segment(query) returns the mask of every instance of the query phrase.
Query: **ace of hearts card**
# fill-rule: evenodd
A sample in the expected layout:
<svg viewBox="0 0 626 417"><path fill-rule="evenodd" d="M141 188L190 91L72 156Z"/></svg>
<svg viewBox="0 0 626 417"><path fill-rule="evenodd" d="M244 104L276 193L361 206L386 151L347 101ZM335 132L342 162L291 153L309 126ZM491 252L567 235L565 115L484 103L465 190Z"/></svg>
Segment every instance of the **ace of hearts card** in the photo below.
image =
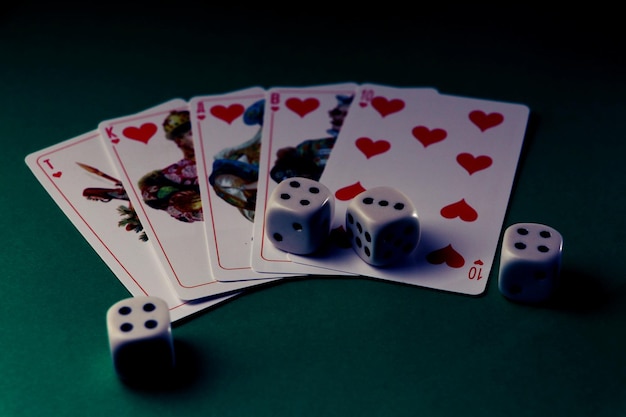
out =
<svg viewBox="0 0 626 417"><path fill-rule="evenodd" d="M119 174L120 179L139 217L165 271L179 297L184 300L193 300L227 294L252 286L271 281L270 279L224 283L216 280L211 273L206 236L203 222L205 213L202 206L188 103L181 99L174 99L139 113L101 122L99 126L100 135Z"/></svg>
<svg viewBox="0 0 626 417"><path fill-rule="evenodd" d="M272 278L271 274L253 271L250 259L255 211L263 119L265 104L265 89L258 87L253 87L223 94L192 97L189 104L194 132L193 136L197 159L197 167L203 207L206 207L204 219L210 263L214 277L220 281L231 281Z"/></svg>
<svg viewBox="0 0 626 417"><path fill-rule="evenodd" d="M364 84L359 87L353 104L320 180L337 198L333 229L346 232L346 206L363 191L379 186L390 186L405 194L414 205L418 213L420 233L418 246L404 261L388 267L375 267L363 261L352 248L335 242L315 256L288 255L293 262L447 291L473 295L481 294L485 288L494 257L525 133L529 112L525 105L445 95L422 89L398 88Z"/></svg>

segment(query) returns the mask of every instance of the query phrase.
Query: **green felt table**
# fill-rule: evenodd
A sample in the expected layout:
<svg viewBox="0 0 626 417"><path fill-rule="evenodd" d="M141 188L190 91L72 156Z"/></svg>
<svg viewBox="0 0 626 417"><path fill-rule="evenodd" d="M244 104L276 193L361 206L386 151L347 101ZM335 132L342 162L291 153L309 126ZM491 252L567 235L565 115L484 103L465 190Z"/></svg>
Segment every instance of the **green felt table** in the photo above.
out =
<svg viewBox="0 0 626 417"><path fill-rule="evenodd" d="M626 416L626 336L625 211L626 97L624 39L617 12L597 6L549 12L518 4L492 9L475 5L442 4L436 7L361 6L355 10L338 4L291 5L286 11L263 4L216 6L158 0L142 4L118 2L36 4L28 1L14 3L0 10L0 172L4 182L0 196L0 284L2 323L0 330L0 417L37 416L457 416ZM504 226L525 221L550 224L564 235L563 288L554 302L538 307L507 302L498 291L496 269L491 271L486 292L476 298L360 277L311 277L287 280L243 294L172 328L184 373L178 384L149 389L131 388L120 383L111 367L104 317L108 306L130 295L42 188L24 163L25 155L94 129L101 120L129 114L173 98L226 92L251 86L302 86L348 81L401 86L429 86L444 93L527 104L533 112Z"/></svg>

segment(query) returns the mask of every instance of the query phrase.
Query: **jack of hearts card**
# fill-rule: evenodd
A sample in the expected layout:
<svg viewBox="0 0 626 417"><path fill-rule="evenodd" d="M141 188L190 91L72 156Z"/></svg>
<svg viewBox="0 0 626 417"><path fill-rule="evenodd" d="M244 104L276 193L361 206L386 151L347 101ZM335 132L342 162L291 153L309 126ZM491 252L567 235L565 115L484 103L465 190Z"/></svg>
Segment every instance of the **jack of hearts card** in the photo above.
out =
<svg viewBox="0 0 626 417"><path fill-rule="evenodd" d="M260 272L290 273L299 275L314 274L330 274L335 273L323 268L310 267L292 262L286 253L275 247L266 234L266 214L270 195L279 183L286 179L298 176L318 180L322 174L327 160L334 146L346 116L350 111L356 87L353 83L296 88L278 87L267 90L266 107L263 126L258 185L251 260L253 268Z"/></svg>

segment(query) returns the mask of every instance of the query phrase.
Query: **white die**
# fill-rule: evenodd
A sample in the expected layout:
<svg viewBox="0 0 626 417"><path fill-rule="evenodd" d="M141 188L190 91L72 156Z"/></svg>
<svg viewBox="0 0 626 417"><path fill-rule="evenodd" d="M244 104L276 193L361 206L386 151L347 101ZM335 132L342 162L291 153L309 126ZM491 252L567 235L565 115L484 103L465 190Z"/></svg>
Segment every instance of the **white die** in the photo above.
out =
<svg viewBox="0 0 626 417"><path fill-rule="evenodd" d="M269 199L266 214L266 234L269 240L279 249L286 252L303 255L310 254L317 250L329 236L334 209L334 198L328 188L322 184L311 179L300 177L292 177L281 181L273 191Z"/></svg>
<svg viewBox="0 0 626 417"><path fill-rule="evenodd" d="M171 321L167 304L162 299L155 297L135 297L120 300L108 309L106 317L110 350L115 370L122 379L148 379L159 376L172 370L174 365L174 351L171 330Z"/></svg>
<svg viewBox="0 0 626 417"><path fill-rule="evenodd" d="M346 211L346 230L352 246L356 252L365 262L374 266L385 266L399 261L408 256L417 246L420 234L420 228L417 211L409 199L397 189L391 187L384 186L373 188L365 191L356 196L349 204Z"/></svg>
<svg viewBox="0 0 626 417"><path fill-rule="evenodd" d="M536 303L545 301L552 296L556 288L561 266L563 238L560 233L551 227L535 223L519 223L510 226L505 230L502 243L499 272L498 285L500 291L503 295L511 300L528 303Z"/></svg>

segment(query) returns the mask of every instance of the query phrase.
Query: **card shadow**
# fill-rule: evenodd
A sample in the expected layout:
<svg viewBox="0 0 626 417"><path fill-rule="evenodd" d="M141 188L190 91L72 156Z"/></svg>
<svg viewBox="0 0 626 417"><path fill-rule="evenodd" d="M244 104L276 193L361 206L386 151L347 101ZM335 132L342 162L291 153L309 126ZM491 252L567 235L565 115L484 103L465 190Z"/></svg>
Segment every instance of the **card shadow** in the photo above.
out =
<svg viewBox="0 0 626 417"><path fill-rule="evenodd" d="M515 199L515 191L525 168L527 159L532 147L533 147L537 133L541 124L541 116L536 112L530 111L522 144L518 161L513 180L508 204L505 213L508 214L511 205L511 201Z"/></svg>

